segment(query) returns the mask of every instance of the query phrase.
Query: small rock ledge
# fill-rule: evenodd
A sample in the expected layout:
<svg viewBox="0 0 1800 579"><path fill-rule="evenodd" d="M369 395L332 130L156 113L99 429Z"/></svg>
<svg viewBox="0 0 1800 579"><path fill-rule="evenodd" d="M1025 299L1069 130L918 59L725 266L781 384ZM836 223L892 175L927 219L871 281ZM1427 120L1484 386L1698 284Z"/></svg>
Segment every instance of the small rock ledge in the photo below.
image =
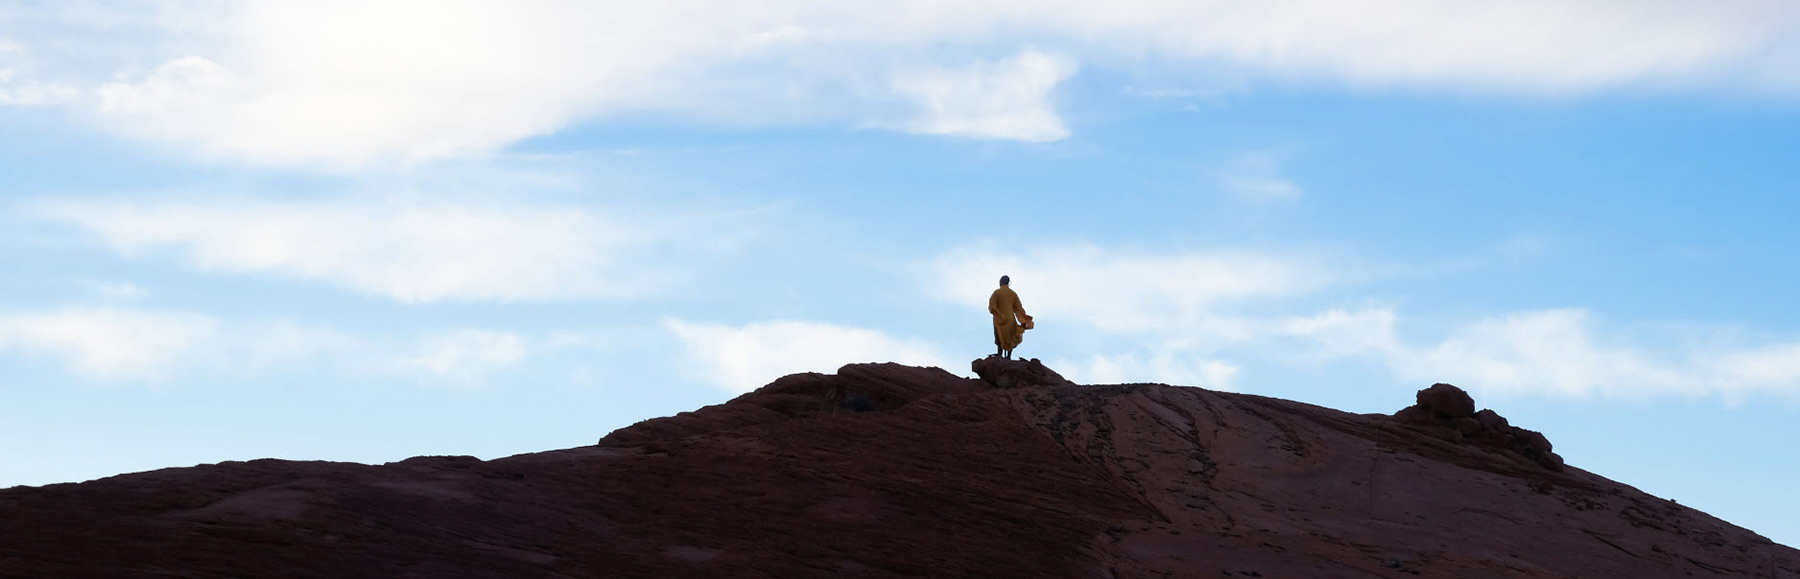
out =
<svg viewBox="0 0 1800 579"><path fill-rule="evenodd" d="M1076 385L1034 358L1028 360L1003 358L996 356L974 359L971 363L971 369L984 381L998 388L1004 389L1049 386L1074 386Z"/></svg>
<svg viewBox="0 0 1800 579"><path fill-rule="evenodd" d="M1504 450L1520 455L1551 471L1561 472L1564 468L1563 459L1552 451L1552 444L1539 432L1510 425L1506 419L1490 409L1475 410L1474 401L1464 390L1449 384L1439 383L1417 392L1416 403L1395 413L1394 419L1447 440Z"/></svg>

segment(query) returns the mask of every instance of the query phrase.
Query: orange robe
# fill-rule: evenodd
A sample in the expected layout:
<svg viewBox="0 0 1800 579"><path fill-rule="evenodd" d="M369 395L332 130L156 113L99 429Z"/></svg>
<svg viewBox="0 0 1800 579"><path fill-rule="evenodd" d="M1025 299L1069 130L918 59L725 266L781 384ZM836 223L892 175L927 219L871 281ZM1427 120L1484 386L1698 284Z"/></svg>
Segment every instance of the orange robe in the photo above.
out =
<svg viewBox="0 0 1800 579"><path fill-rule="evenodd" d="M993 317L996 345L1005 350L1011 350L1021 343L1024 331L1032 327L1032 318L1024 310L1017 294L1007 286L1001 286L990 295L989 310Z"/></svg>

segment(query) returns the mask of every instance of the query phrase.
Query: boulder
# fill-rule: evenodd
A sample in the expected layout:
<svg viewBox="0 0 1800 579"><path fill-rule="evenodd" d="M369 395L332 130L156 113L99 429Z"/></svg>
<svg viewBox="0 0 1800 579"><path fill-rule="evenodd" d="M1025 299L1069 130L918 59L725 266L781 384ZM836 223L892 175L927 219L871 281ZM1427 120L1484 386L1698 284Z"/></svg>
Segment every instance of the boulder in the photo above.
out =
<svg viewBox="0 0 1800 579"><path fill-rule="evenodd" d="M1050 386L1074 386L1075 384L1049 368L1037 359L1021 360L991 356L971 361L971 368L982 380L998 388L1005 389Z"/></svg>
<svg viewBox="0 0 1800 579"><path fill-rule="evenodd" d="M1552 451L1552 445L1541 433L1511 425L1504 417L1490 409L1476 411L1474 401L1464 390L1449 384L1439 383L1417 392L1416 403L1395 413L1394 419L1442 439L1511 452L1530 460L1548 470L1560 472L1564 469L1563 459Z"/></svg>

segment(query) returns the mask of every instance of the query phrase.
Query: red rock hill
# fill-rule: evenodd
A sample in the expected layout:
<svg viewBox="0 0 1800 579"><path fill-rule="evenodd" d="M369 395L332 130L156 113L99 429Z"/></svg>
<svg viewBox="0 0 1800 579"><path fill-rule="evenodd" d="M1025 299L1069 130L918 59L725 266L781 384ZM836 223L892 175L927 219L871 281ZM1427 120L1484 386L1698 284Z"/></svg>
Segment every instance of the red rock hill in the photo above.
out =
<svg viewBox="0 0 1800 579"><path fill-rule="evenodd" d="M1702 513L1562 463L1543 436L1476 408L1463 392L1445 384L1421 391L1419 403L1392 416L1351 414L1291 401L1165 385L1076 386L1036 362L984 359L973 364L982 380L960 378L942 370L886 364L849 364L834 375L794 374L730 402L619 429L594 446L482 461L469 457L419 457L385 465L264 460L155 471L80 483L0 490L0 577L83 577L1113 577L1800 577L1800 553Z"/></svg>

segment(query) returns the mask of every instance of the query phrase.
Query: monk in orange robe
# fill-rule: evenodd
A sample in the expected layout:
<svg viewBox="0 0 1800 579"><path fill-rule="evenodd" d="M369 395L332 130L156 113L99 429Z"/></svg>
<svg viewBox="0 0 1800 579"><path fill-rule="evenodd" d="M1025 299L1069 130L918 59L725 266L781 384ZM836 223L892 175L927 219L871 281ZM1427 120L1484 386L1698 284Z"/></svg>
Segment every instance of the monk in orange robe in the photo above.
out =
<svg viewBox="0 0 1800 579"><path fill-rule="evenodd" d="M991 294L989 302L989 310L993 317L995 342L998 349L996 355L1010 358L1012 351L1022 340L1024 331L1033 327L1032 318L1025 311L1018 296L1009 286L1010 280L1009 276L1001 276L1000 287Z"/></svg>

